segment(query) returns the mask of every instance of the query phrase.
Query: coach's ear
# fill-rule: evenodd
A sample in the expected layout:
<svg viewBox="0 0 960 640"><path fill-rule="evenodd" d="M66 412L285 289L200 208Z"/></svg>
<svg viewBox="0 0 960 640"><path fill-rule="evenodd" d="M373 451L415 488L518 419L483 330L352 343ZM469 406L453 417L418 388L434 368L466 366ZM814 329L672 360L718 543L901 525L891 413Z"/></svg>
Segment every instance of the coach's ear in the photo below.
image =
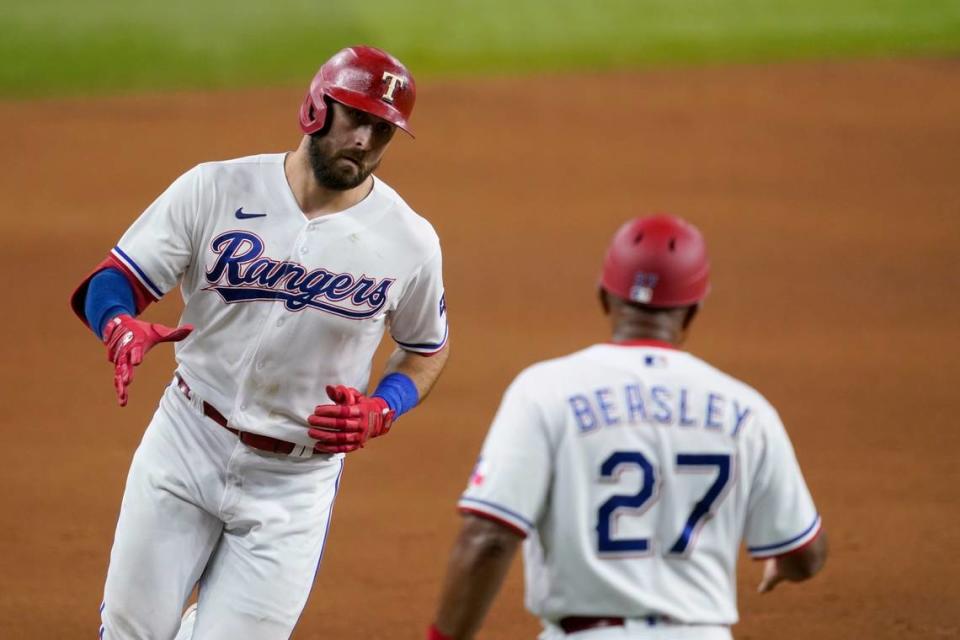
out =
<svg viewBox="0 0 960 640"><path fill-rule="evenodd" d="M688 330L699 309L700 305L699 302L688 307L686 314L684 318L682 327L684 331Z"/></svg>
<svg viewBox="0 0 960 640"><path fill-rule="evenodd" d="M607 292L600 286L598 289L598 295L601 306L605 315L609 315L611 310L608 296Z"/></svg>

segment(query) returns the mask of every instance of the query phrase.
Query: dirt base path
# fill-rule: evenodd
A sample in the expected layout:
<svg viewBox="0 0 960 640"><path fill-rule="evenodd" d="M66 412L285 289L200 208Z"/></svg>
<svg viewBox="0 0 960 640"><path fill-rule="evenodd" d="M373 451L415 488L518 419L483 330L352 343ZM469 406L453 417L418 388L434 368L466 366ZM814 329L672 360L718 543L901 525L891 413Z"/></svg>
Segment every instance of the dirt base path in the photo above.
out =
<svg viewBox="0 0 960 640"><path fill-rule="evenodd" d="M715 276L712 294L696 324L688 349L760 388L782 412L831 537L833 555L823 576L803 587L786 585L768 597L754 594L761 566L745 560L740 571L741 639L958 638L958 500L960 436L953 407L960 381L958 244L960 231L960 62L889 62L650 71L632 74L422 83L414 142L398 139L381 174L435 224L443 241L453 348L449 369L426 405L402 421L392 435L350 458L318 583L296 634L300 638L417 638L432 615L439 581L458 521L453 508L504 386L524 365L605 339L594 290L601 252L617 224L634 214L665 210L687 216L703 228L711 245ZM101 348L72 317L65 302L76 281L105 254L136 214L178 174L197 162L292 148L298 140L295 118L301 90L0 104L4 306L0 440L7 460L0 466L0 638L94 638L106 564L127 465L171 369L171 349L159 349L139 371L129 408L116 408ZM482 634L485 639L533 638L539 625L522 610L519 561ZM180 302L171 296L151 316L173 322Z"/></svg>

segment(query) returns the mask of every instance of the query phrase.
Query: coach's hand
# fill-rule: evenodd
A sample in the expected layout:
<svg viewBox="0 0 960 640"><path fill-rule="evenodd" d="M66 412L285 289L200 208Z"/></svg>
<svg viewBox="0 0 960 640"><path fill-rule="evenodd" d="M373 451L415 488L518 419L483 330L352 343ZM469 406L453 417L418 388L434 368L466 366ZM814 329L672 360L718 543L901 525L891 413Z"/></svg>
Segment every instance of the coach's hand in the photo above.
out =
<svg viewBox="0 0 960 640"><path fill-rule="evenodd" d="M392 425L395 413L383 398L376 396L369 397L350 387L339 385L326 387L327 394L334 404L319 405L307 419L312 428L307 432L310 437L317 440L315 451L326 453L337 453L353 451L364 446L368 439L387 434Z"/></svg>
<svg viewBox="0 0 960 640"><path fill-rule="evenodd" d="M770 558L765 561L764 566L763 575L757 590L761 593L766 593L772 591L784 578L779 569L778 563L776 558Z"/></svg>
<svg viewBox="0 0 960 640"><path fill-rule="evenodd" d="M177 342L187 337L193 330L193 325L186 325L174 329L158 324L141 321L123 313L109 321L104 331L104 342L107 348L107 359L115 365L114 382L119 406L126 406L128 397L127 388L132 382L135 367L141 363L145 354L154 346L161 342Z"/></svg>

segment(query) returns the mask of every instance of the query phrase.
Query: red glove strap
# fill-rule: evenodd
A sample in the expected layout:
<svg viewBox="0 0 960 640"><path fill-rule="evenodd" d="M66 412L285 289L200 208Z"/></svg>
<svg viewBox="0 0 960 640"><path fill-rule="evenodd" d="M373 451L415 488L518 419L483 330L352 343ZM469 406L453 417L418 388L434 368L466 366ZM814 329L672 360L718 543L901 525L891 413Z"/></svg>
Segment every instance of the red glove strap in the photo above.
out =
<svg viewBox="0 0 960 640"><path fill-rule="evenodd" d="M452 636L445 635L436 628L435 624L432 624L427 631L427 640L453 640Z"/></svg>

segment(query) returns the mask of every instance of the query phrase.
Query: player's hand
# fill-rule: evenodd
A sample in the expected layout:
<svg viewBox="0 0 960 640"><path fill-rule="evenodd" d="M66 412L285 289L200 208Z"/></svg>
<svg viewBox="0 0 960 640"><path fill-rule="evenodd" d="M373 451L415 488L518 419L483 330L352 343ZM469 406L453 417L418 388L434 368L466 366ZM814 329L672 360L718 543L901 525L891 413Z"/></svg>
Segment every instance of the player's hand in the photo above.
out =
<svg viewBox="0 0 960 640"><path fill-rule="evenodd" d="M193 325L186 325L174 329L158 324L141 321L123 313L110 320L104 332L104 342L107 348L107 359L115 365L114 382L119 406L126 406L128 397L127 388L132 382L135 367L141 363L145 354L154 346L161 342L177 342L187 337L193 330Z"/></svg>
<svg viewBox="0 0 960 640"><path fill-rule="evenodd" d="M326 387L326 391L333 404L319 405L307 419L312 428L308 430L308 435L318 441L314 451L326 453L350 452L363 447L368 439L387 434L394 420L395 411L391 410L384 399L376 396L369 397L350 387L338 385Z"/></svg>
<svg viewBox="0 0 960 640"><path fill-rule="evenodd" d="M765 593L772 591L776 585L785 579L780 572L776 558L770 558L765 561L763 575L758 587L758 592Z"/></svg>

